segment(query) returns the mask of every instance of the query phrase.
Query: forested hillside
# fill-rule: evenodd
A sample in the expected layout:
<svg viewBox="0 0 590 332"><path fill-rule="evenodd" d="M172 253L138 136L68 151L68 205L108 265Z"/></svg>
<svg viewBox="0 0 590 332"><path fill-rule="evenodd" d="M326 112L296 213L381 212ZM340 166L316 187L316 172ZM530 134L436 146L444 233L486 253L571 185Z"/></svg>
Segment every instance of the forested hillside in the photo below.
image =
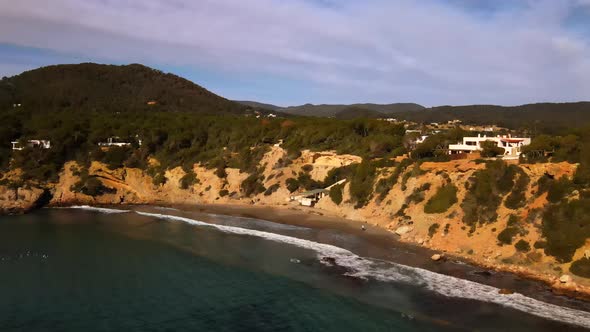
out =
<svg viewBox="0 0 590 332"><path fill-rule="evenodd" d="M50 66L28 71L14 77L4 78L0 81L0 109L10 109L15 104L21 104L23 109L35 112L52 112L64 110L80 112L104 111L109 112L144 111L154 111L193 112L205 114L231 113L236 114L243 113L247 107L223 98L183 78L138 64L120 66L85 63L83 64Z"/></svg>

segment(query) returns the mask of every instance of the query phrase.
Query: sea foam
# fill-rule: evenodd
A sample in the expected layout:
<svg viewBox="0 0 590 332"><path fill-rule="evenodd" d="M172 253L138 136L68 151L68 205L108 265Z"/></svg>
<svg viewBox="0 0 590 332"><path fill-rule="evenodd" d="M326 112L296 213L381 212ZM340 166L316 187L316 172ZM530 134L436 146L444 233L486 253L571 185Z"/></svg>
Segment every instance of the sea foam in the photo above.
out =
<svg viewBox="0 0 590 332"><path fill-rule="evenodd" d="M590 312L583 311L547 303L517 293L501 295L496 287L437 273L423 269L385 261L361 257L346 249L331 245L293 237L267 232L231 226L212 224L197 220L178 216L134 211L140 215L174 221L179 221L198 226L211 227L227 233L257 237L272 241L288 244L311 250L316 252L321 262L323 258L332 257L336 264L347 269L347 275L364 279L371 279L383 282L399 282L425 288L429 290L448 297L468 299L498 304L544 318L574 325L590 328ZM97 208L93 208L93 210L106 213L115 213L128 212L125 210L116 210Z"/></svg>
<svg viewBox="0 0 590 332"><path fill-rule="evenodd" d="M86 205L83 205L79 206L71 206L67 208L74 209L80 209L85 210L98 212L108 214L123 213L132 212L129 210L114 209L106 208L94 207Z"/></svg>

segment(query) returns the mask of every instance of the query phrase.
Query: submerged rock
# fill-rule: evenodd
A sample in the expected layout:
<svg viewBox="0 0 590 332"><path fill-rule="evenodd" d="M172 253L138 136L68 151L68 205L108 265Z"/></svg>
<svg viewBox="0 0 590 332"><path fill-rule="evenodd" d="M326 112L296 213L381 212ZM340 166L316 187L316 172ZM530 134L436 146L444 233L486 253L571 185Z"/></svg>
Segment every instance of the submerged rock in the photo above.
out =
<svg viewBox="0 0 590 332"><path fill-rule="evenodd" d="M435 254L431 256L431 259L434 261L440 261L443 257L443 255L439 254Z"/></svg>

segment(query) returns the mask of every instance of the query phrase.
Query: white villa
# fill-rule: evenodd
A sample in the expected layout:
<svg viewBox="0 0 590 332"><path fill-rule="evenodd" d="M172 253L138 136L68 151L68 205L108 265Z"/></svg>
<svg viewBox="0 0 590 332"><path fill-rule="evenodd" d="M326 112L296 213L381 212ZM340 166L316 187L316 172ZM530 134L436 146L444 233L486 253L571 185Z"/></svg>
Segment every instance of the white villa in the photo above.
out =
<svg viewBox="0 0 590 332"><path fill-rule="evenodd" d="M521 153L521 147L531 144L531 138L520 138L508 136L493 136L489 137L485 135L479 135L476 137L464 137L462 143L453 144L449 145L449 154L470 153L476 151L480 151L483 149L480 143L487 141L492 141L497 143L497 146L505 150L503 158L508 159L515 159L519 157Z"/></svg>
<svg viewBox="0 0 590 332"><path fill-rule="evenodd" d="M131 142L123 141L118 137L111 137L107 139L107 142L100 142L99 141L98 146L107 148L116 146L119 147L125 147L130 146L133 144ZM141 146L142 142L143 141L137 137L139 136L136 136L139 146Z"/></svg>
<svg viewBox="0 0 590 332"><path fill-rule="evenodd" d="M51 144L49 140L28 140L26 144L26 147L35 148L49 149L51 148ZM19 141L15 141L11 142L12 146L12 150L17 150L19 151L24 149L25 147L23 147Z"/></svg>

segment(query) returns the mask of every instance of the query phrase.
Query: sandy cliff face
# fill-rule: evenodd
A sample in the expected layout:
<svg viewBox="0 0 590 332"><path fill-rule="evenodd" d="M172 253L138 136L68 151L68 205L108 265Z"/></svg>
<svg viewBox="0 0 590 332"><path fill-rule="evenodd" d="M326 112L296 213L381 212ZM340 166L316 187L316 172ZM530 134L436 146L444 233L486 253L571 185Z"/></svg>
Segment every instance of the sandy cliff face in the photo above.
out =
<svg viewBox="0 0 590 332"><path fill-rule="evenodd" d="M6 186L0 186L0 214L13 214L26 212L36 207L44 193L43 189L31 187L27 188L21 187L17 188L13 188Z"/></svg>
<svg viewBox="0 0 590 332"><path fill-rule="evenodd" d="M569 264L560 264L541 249L532 248L527 253L519 252L514 245L500 245L497 238L499 232L506 228L510 214L518 216L525 231L515 237L514 242L523 239L532 244L541 239L539 209L547 204L546 194L538 196L534 194L540 177L549 174L556 178L573 176L576 166L568 163L520 165L521 169L531 178L525 192L526 206L512 211L501 204L497 212L497 222L479 226L473 233L462 221L464 213L460 205L467 192L465 184L472 175L486 166L473 160L461 160L442 163L424 163L420 165L421 172L406 176L415 166L411 166L403 173L384 199L380 200L376 194L364 208L355 209L349 193L349 183L345 184L342 204L336 205L329 196L321 199L314 208L304 208L289 200L290 193L286 188L286 180L307 171L314 180L322 181L332 169L360 162L361 157L325 152L303 151L300 157L285 166L286 151L276 145L265 155L260 164L266 189L278 184L278 189L273 192L261 193L253 197L244 197L241 192L242 182L250 175L235 169L226 169L227 176L219 179L214 170L196 164L193 169L198 179L195 184L186 189L181 189L180 182L185 173L180 167L165 172L166 182L162 185L154 185L151 177L142 170L126 168L111 170L99 163L93 163L89 169L89 175L98 178L104 186L113 189L109 193L94 197L75 192L71 189L79 179L76 172L77 166L72 161L65 166L58 183L53 186L51 205L90 204L204 204L219 203L282 206L342 217L385 228L399 234L401 240L414 243L471 260L485 266L500 268L534 276L570 289L590 290L590 280L574 276L572 282L563 285L557 281L560 275L569 270ZM5 213L18 208L32 208L44 192L40 189L10 189L0 186L0 206ZM458 202L443 213L429 214L424 211L425 203L448 181L456 186ZM574 260L581 258L590 247L590 242L575 253ZM394 171L394 167L379 169L379 178L386 177ZM429 231L435 223L439 228L433 233ZM412 199L417 192L421 195L421 199Z"/></svg>

